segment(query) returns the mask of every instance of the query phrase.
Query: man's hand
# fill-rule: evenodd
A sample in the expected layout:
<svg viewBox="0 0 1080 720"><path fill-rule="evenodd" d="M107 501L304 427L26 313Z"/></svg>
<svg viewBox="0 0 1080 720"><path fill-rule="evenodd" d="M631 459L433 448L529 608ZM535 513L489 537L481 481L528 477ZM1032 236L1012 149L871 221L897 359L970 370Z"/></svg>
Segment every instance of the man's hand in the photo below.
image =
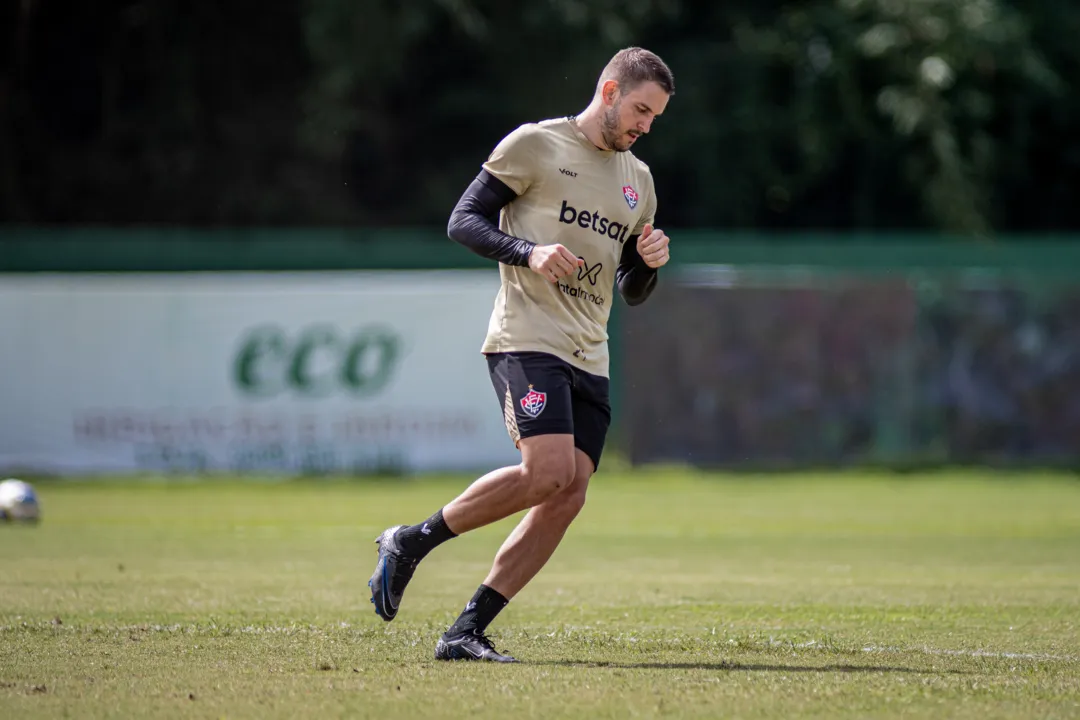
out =
<svg viewBox="0 0 1080 720"><path fill-rule="evenodd" d="M637 242L637 250L648 267L656 269L666 264L670 258L669 247L669 238L663 231L656 229L650 224L645 224Z"/></svg>
<svg viewBox="0 0 1080 720"><path fill-rule="evenodd" d="M556 282L559 278L571 273L584 262L561 244L543 246L539 245L532 249L529 259L529 267L535 272L551 282Z"/></svg>

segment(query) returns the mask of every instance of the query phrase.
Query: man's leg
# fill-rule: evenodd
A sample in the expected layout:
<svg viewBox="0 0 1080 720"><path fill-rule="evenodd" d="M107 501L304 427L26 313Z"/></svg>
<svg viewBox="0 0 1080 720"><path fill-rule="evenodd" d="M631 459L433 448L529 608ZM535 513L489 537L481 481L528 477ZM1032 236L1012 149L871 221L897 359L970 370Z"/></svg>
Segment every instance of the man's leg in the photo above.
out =
<svg viewBox="0 0 1080 720"><path fill-rule="evenodd" d="M439 544L464 533L503 519L538 504L567 486L572 478L573 457L564 457L567 446L573 451L573 435L566 434L537 436L522 440L522 462L517 465L500 468L476 480L463 492L425 521L416 525L402 527L395 540L405 553L417 560L421 559Z"/></svg>
<svg viewBox="0 0 1080 720"><path fill-rule="evenodd" d="M506 518L524 509L540 505L556 494L560 494L574 479L574 457L573 436L569 434L554 434L523 438L520 442L522 461L519 465L500 469L476 481L443 509L443 517L457 535Z"/></svg>
<svg viewBox="0 0 1080 720"><path fill-rule="evenodd" d="M440 640L436 648L436 659L481 659L511 661L510 657L497 653L485 634L487 627L509 602L547 563L584 504L589 481L599 463L610 421L607 379L583 373L576 373L573 396L574 437L573 441L574 473L572 482L530 510L500 548L490 572L462 613Z"/></svg>
<svg viewBox="0 0 1080 720"><path fill-rule="evenodd" d="M500 548L490 572L457 619L438 641L435 658L444 660L467 659L513 662L514 658L497 652L485 633L488 626L518 592L538 573L551 557L571 523L583 506L593 463L581 450L574 450L572 436L544 436L568 440L563 450L569 450L576 464L572 481L565 487L531 508ZM523 440L523 454L529 452Z"/></svg>
<svg viewBox="0 0 1080 720"><path fill-rule="evenodd" d="M488 359L494 387L502 403L508 432L522 452L522 463L493 471L473 482L464 492L424 521L410 526L395 526L387 529L375 540L379 547L379 560L369 583L377 615L388 621L396 617L403 593L418 563L433 549L447 540L539 504L568 486L574 478L573 412L570 387L571 376L565 363L541 352L493 356Z"/></svg>
<svg viewBox="0 0 1080 720"><path fill-rule="evenodd" d="M575 452L575 477L570 485L530 510L504 542L496 556L493 566L484 583L509 601L543 568L553 554L571 524L585 504L588 485L593 472L593 461L578 448Z"/></svg>

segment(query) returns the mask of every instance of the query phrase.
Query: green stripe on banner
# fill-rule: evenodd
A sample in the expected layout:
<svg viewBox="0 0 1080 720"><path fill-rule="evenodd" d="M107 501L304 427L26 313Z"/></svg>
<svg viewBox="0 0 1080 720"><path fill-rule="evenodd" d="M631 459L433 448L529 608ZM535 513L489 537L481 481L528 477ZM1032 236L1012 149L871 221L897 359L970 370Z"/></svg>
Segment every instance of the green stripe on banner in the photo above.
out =
<svg viewBox="0 0 1080 720"><path fill-rule="evenodd" d="M384 228L198 229L176 228L49 228L8 226L0 230L0 272L218 271L237 270L404 269L481 268L492 264L451 241L440 228L388 229ZM749 266L796 266L890 272L922 268L939 269L975 268L1060 274L1080 272L1080 242L1069 236L1012 236L994 241L941 236L846 234L795 234L783 236L698 230L671 230L673 264L711 264Z"/></svg>

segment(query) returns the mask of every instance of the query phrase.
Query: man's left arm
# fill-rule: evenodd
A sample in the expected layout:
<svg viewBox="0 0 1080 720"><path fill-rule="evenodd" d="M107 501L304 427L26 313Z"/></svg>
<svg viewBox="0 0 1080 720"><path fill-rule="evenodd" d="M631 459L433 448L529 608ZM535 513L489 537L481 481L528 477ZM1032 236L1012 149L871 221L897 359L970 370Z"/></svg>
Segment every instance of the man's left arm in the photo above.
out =
<svg viewBox="0 0 1080 720"><path fill-rule="evenodd" d="M658 274L657 270L646 265L637 247L641 235L635 235L628 238L624 243L619 264L616 268L616 280L620 294L628 305L635 306L644 302L649 296L657 284Z"/></svg>
<svg viewBox="0 0 1080 720"><path fill-rule="evenodd" d="M655 193L650 183L646 203L646 209L642 216L642 223L634 234L625 241L616 271L616 281L620 293L628 305L633 306L641 304L651 295L657 284L659 268L666 264L669 258L668 238L662 230L654 229L653 225L656 209Z"/></svg>

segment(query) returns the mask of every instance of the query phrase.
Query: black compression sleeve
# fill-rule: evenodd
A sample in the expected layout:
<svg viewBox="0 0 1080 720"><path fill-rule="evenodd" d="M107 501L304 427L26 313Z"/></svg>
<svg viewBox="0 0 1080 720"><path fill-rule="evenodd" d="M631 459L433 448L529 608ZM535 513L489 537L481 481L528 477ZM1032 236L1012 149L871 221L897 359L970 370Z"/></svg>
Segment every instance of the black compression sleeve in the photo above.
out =
<svg viewBox="0 0 1080 720"><path fill-rule="evenodd" d="M656 286L658 275L657 270L646 265L636 247L639 236L635 235L630 237L624 242L620 262L616 269L616 280L620 293L628 305L633 306L643 303L650 295Z"/></svg>
<svg viewBox="0 0 1080 720"><path fill-rule="evenodd" d="M480 256L510 265L527 267L531 251L535 243L506 234L498 228L498 216L503 207L517 197L513 190L485 170L481 170L480 174L472 181L452 211L449 221L447 231L450 238L468 248Z"/></svg>

